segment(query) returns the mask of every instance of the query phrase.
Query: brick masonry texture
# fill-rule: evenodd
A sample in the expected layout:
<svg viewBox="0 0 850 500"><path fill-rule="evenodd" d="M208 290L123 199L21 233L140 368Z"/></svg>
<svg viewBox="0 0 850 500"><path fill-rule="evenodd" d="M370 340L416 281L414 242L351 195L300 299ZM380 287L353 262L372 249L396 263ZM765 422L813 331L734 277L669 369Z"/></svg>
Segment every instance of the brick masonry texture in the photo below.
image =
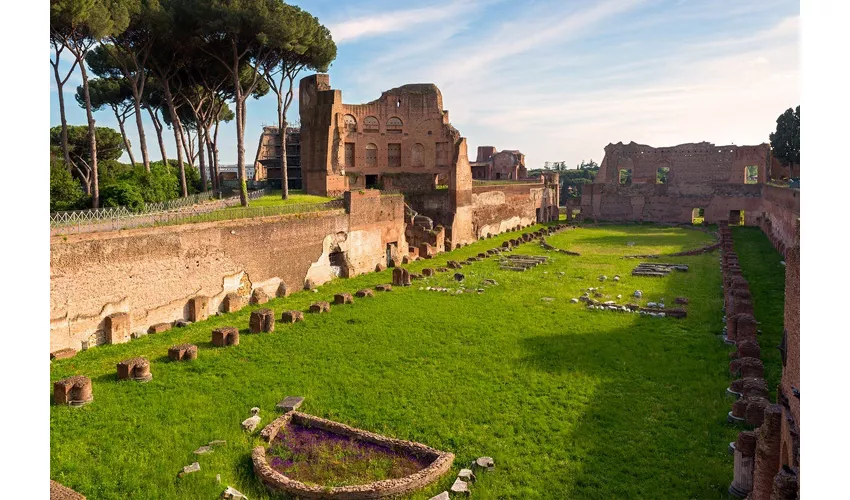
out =
<svg viewBox="0 0 850 500"><path fill-rule="evenodd" d="M308 278L318 285L336 276L330 261L330 253L341 252L345 255L344 274L350 276L373 271L378 263L386 264L386 247L389 242L406 249L403 204L402 196L381 196L377 191L346 193L346 210L262 218L79 235L51 239L51 352L66 348L80 350L85 342L89 346L106 342L110 315L127 314L127 331L143 333L152 325L184 319L200 320L220 309L227 293L243 293L246 300L253 288L262 288L267 295L275 295L280 283L303 284ZM208 300L194 301L197 296Z"/></svg>

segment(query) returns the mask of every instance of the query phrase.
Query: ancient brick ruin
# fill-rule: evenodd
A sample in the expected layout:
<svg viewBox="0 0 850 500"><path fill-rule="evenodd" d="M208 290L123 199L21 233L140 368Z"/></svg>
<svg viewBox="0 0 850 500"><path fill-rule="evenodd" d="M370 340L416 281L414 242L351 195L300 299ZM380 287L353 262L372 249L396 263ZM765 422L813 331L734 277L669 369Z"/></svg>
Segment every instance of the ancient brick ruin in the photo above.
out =
<svg viewBox="0 0 850 500"><path fill-rule="evenodd" d="M526 179L524 156L517 151L506 151L492 155L493 171L516 181L511 184L473 185L472 169L468 160L466 139L450 124L448 111L442 108L442 94L434 84L410 84L386 91L377 100L363 104L343 104L341 91L331 89L328 74L315 74L302 79L300 85L300 104L302 151L302 172L305 190L310 194L339 195L345 191L372 188L401 191L410 210L407 221L412 225L417 215L431 220L428 229L445 228L446 248L450 249L513 228L557 219L559 194L558 175L554 173L538 178Z"/></svg>
<svg viewBox="0 0 850 500"><path fill-rule="evenodd" d="M799 492L799 303L799 223L797 223L795 242L791 248L776 248L786 255L785 334L780 348L783 355L783 371L776 404L771 404L762 362L759 358L761 350L757 340L758 322L754 316L749 285L744 278L734 247L728 222L721 221L719 225L721 240L721 259L726 313L725 340L735 345L735 351L731 354L730 373L742 377L732 382L726 391L737 398L728 416L729 422L757 427L756 432L742 431L732 447L734 458L734 475L729 490L731 494L758 500L798 498ZM775 244L779 243L779 238L772 238Z"/></svg>
<svg viewBox="0 0 850 500"><path fill-rule="evenodd" d="M473 180L515 180L527 178L527 171L525 163L525 155L517 150L504 150L497 152L495 147L491 146L478 146L476 161L470 163Z"/></svg>

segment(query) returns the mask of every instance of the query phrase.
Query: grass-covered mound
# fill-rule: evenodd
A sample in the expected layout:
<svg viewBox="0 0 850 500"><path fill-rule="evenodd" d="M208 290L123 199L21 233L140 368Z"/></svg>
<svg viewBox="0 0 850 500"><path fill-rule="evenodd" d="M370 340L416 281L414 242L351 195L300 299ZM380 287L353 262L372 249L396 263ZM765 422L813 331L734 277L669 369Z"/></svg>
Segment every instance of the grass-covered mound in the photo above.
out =
<svg viewBox="0 0 850 500"><path fill-rule="evenodd" d="M94 402L82 408L51 407L51 477L91 498L215 498L230 484L252 498L270 498L252 473L251 449L264 443L239 427L253 406L261 407L262 427L276 417L275 404L289 394L306 397L302 411L391 437L419 442L456 454L455 472L481 455L495 458L496 472L482 475L474 486L475 498L726 498L733 462L726 449L738 432L726 423L729 348L720 341L722 297L718 253L662 260L688 264L689 272L675 272L664 278L634 278L629 273L641 260L620 258L630 254L667 253L700 247L712 241L708 234L692 230L632 225L574 229L548 238L550 244L582 253L580 257L545 251L535 243L525 244L513 253L551 256L551 262L523 272L500 271L497 257L462 268L469 289L489 278L498 284L483 286L484 292L453 294L419 290L431 286L459 288L448 273L360 300L292 325L278 324L272 334L250 335L245 331L252 308L120 345L99 347L51 364L51 381L79 373L93 378ZM642 303L684 296L690 299L685 320L592 310L569 302L589 287L600 287L607 298L643 290ZM276 311L307 308L310 303L391 280L390 270L323 285L318 293L302 292L264 304ZM738 238L735 242L760 315L761 302L782 302L781 290L757 292L757 283L784 270L750 265L740 245L763 245L761 234ZM470 257L517 235L511 233L407 266L414 272ZM151 360L152 382L115 382L115 362L140 354ZM212 348L210 330L228 324L242 329L239 347ZM168 362L167 347L186 342L199 345L199 359L189 362ZM449 487L455 477L450 473L415 497L427 498ZM211 454L196 456L191 451L217 438L228 442ZM202 470L177 479L181 467L197 460ZM622 276L619 282L596 280L600 274Z"/></svg>

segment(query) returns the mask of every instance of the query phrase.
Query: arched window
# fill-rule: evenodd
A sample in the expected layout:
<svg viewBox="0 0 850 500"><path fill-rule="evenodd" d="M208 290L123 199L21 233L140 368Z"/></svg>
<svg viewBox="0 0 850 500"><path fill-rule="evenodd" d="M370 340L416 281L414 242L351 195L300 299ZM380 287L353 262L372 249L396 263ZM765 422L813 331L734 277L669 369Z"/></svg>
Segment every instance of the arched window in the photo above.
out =
<svg viewBox="0 0 850 500"><path fill-rule="evenodd" d="M370 143L366 145L366 167L375 167L377 164L377 147L374 143Z"/></svg>
<svg viewBox="0 0 850 500"><path fill-rule="evenodd" d="M421 143L417 143L412 146L411 152L411 165L414 167L424 167L424 147Z"/></svg>
<svg viewBox="0 0 850 500"><path fill-rule="evenodd" d="M364 119L364 133L375 133L379 132L379 123L377 119L373 116L369 116Z"/></svg>
<svg viewBox="0 0 850 500"><path fill-rule="evenodd" d="M348 132L357 132L357 123L356 118L352 115L346 114L343 119L344 125L344 129Z"/></svg>
<svg viewBox="0 0 850 500"><path fill-rule="evenodd" d="M396 117L391 117L387 122L387 133L392 134L400 134L402 131L402 127L403 125L401 120Z"/></svg>

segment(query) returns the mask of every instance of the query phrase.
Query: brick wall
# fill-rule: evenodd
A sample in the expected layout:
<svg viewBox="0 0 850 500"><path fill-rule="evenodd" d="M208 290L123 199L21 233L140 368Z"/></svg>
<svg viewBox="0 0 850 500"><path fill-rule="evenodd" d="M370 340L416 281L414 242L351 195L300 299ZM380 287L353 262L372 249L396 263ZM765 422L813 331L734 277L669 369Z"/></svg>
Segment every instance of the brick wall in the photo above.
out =
<svg viewBox="0 0 850 500"><path fill-rule="evenodd" d="M291 289L301 289L308 278L319 284L334 277L328 256L335 251L344 251L349 273L354 275L374 270L377 263L386 263L386 245L392 242L405 249L403 200L399 197L383 197L373 190L373 194L348 196L346 210L220 222L69 236L51 239L51 352L64 348L80 349L83 342L103 338L105 317L117 311L130 314L132 332L143 333L152 324L188 318L188 299L198 295L210 297L210 313L218 310L225 295L236 291L248 295L253 288L261 288L273 297L282 281Z"/></svg>

